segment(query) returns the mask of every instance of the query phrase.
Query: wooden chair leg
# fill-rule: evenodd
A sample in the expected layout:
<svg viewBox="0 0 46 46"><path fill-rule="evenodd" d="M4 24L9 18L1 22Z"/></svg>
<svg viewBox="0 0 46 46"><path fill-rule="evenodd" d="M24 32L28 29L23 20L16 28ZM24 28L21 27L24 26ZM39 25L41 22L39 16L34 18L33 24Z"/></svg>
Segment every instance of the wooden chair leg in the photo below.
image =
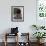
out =
<svg viewBox="0 0 46 46"><path fill-rule="evenodd" d="M5 46L7 46L7 32L5 35L5 40L4 43L5 41Z"/></svg>
<svg viewBox="0 0 46 46"><path fill-rule="evenodd" d="M17 35L17 46L18 46L18 33Z"/></svg>
<svg viewBox="0 0 46 46"><path fill-rule="evenodd" d="M5 46L7 46L7 42L5 40Z"/></svg>
<svg viewBox="0 0 46 46"><path fill-rule="evenodd" d="M15 40L16 40L16 45L14 46L18 46L18 33L17 36Z"/></svg>

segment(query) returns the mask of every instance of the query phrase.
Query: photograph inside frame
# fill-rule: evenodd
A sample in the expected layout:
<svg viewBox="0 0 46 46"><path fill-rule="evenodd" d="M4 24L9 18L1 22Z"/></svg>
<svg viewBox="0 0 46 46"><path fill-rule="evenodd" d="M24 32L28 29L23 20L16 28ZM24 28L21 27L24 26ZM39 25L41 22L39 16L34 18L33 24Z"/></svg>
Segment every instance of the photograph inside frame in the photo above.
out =
<svg viewBox="0 0 46 46"><path fill-rule="evenodd" d="M24 20L24 6L11 6L11 21L14 22L23 22Z"/></svg>

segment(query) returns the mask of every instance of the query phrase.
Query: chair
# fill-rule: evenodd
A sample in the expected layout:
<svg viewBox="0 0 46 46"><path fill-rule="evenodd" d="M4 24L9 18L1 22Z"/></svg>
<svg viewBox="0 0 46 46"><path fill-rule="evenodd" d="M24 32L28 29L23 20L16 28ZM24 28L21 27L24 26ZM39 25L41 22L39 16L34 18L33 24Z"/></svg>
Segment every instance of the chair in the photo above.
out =
<svg viewBox="0 0 46 46"><path fill-rule="evenodd" d="M20 43L19 41L19 46L30 46L29 37L29 33L21 33L21 38L22 36L21 40L22 40ZM25 41L23 41L23 40L24 40Z"/></svg>
<svg viewBox="0 0 46 46"><path fill-rule="evenodd" d="M11 28L11 33L5 33L5 46L7 46L8 42L7 43L7 38L14 37L12 36L17 36L17 39L15 37L15 41L16 39L17 41L17 42L16 46L18 46L18 31L18 27L15 28Z"/></svg>
<svg viewBox="0 0 46 46"><path fill-rule="evenodd" d="M17 35L15 34L11 35L13 34L10 34L6 33L5 36L5 46L7 46L7 38L10 38L10 36L17 36L17 39L15 37L15 41L16 39L17 41L17 42L16 46L18 46L18 34Z"/></svg>

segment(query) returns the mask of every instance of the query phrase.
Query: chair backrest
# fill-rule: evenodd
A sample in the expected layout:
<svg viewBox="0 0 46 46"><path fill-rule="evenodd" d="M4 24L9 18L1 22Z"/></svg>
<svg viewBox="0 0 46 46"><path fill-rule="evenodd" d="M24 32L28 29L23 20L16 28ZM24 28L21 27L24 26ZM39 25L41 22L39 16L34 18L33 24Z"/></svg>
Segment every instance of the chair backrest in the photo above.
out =
<svg viewBox="0 0 46 46"><path fill-rule="evenodd" d="M18 27L14 28L11 28L11 34L19 33L18 32Z"/></svg>

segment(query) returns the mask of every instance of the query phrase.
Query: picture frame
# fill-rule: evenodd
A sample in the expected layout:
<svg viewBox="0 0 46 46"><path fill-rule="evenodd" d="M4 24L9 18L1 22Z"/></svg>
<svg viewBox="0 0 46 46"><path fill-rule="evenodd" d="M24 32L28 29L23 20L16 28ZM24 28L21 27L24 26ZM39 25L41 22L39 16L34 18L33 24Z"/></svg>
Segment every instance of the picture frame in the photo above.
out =
<svg viewBox="0 0 46 46"><path fill-rule="evenodd" d="M24 6L11 6L11 21L14 22L24 22Z"/></svg>

